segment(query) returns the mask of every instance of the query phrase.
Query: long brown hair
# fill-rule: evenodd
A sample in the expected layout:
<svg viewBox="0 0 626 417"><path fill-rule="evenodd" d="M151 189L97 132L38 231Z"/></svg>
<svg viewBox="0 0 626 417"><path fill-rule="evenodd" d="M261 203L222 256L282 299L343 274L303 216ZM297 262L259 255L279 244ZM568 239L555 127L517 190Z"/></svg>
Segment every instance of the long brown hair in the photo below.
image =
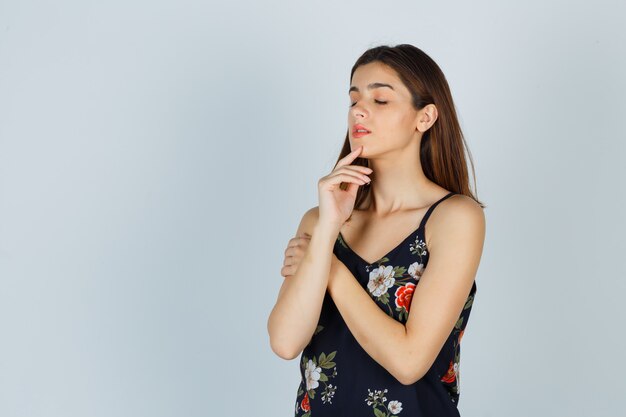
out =
<svg viewBox="0 0 626 417"><path fill-rule="evenodd" d="M462 133L448 83L440 67L422 50L410 44L401 44L394 46L381 45L367 50L358 58L351 71L350 82L357 67L376 61L383 63L394 70L412 95L412 105L417 111L429 104L434 104L438 111L438 116L434 124L423 134L420 149L420 159L425 176L430 180L448 190L471 197L483 208L487 207L474 195L469 186L468 170L464 150L466 149L471 164L475 187L476 189L475 173L471 154ZM360 209L372 189L362 185L358 190L354 207ZM348 130L337 162L351 152ZM357 157L351 164L365 166L370 166L367 158Z"/></svg>

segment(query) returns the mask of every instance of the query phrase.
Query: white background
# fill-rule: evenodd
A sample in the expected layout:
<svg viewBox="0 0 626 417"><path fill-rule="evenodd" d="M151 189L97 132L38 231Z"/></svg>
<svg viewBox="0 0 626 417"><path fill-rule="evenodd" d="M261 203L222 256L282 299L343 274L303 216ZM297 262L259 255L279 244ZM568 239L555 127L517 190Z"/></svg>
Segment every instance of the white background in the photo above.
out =
<svg viewBox="0 0 626 417"><path fill-rule="evenodd" d="M317 204L317 180L333 168L346 132L350 67L363 51L379 44L411 43L427 52L445 72L474 161L479 199L486 204L487 236L477 280L478 291L462 344L460 412L464 416L613 416L621 414L624 392L624 295L626 288L624 261L626 38L623 1L428 2L320 1L209 2L173 1L0 1L0 413L3 417L48 416L292 416L299 381L298 360L283 361L270 350L266 322L282 281L283 252L305 211Z"/></svg>

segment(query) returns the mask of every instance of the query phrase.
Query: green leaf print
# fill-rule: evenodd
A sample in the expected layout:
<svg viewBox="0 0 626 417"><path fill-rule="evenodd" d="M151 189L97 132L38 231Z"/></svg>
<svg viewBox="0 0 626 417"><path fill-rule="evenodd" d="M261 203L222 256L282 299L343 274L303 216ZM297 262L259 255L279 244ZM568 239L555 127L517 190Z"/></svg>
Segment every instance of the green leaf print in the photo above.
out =
<svg viewBox="0 0 626 417"><path fill-rule="evenodd" d="M331 360L335 358L337 351L334 351L328 354L324 352L319 352L319 361L315 354L310 360L303 356L302 366L304 371L304 378L301 384L306 387L312 386L306 392L310 399L314 399L318 390L323 389L322 394L322 403L331 402L337 388L335 385L326 383L331 379L337 377L336 364ZM321 369L328 370L332 370L332 372L328 371L325 372Z"/></svg>
<svg viewBox="0 0 626 417"><path fill-rule="evenodd" d="M375 416L378 417L387 417L387 414L376 408L375 407L374 412Z"/></svg>
<svg viewBox="0 0 626 417"><path fill-rule="evenodd" d="M318 364L321 368L328 369L332 368L337 365L334 363L336 362L332 362L332 360L335 356L337 351L333 351L327 356L323 353L320 354L319 362Z"/></svg>
<svg viewBox="0 0 626 417"><path fill-rule="evenodd" d="M456 330L457 329L461 329L462 324L464 319L464 317L460 317L457 321L455 325Z"/></svg>
<svg viewBox="0 0 626 417"><path fill-rule="evenodd" d="M401 321L408 320L408 313L405 308L401 307L396 307L395 309L398 313L398 320Z"/></svg>
<svg viewBox="0 0 626 417"><path fill-rule="evenodd" d="M390 303L389 302L389 295L388 291L383 294L379 296L378 295L378 300L383 303L386 304Z"/></svg>
<svg viewBox="0 0 626 417"><path fill-rule="evenodd" d="M398 267L394 267L393 272L394 270L394 277L397 278L402 278L405 273L407 270L407 268L403 266L396 266Z"/></svg>

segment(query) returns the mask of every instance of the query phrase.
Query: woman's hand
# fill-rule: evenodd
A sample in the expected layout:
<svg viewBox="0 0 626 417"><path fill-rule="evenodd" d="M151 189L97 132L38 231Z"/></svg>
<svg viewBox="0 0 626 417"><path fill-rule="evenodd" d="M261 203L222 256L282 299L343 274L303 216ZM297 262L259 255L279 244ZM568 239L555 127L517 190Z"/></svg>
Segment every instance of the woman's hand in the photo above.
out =
<svg viewBox="0 0 626 417"><path fill-rule="evenodd" d="M363 166L355 165L349 165L361 152L363 147L359 146L358 148L340 160L330 174L320 179L318 183L319 209L319 220L320 224L330 225L339 229L351 214L353 210L359 185L364 185L371 181L367 174L371 173L372 169ZM346 190L342 190L340 186L342 182L348 184Z"/></svg>
<svg viewBox="0 0 626 417"><path fill-rule="evenodd" d="M320 200L319 216L320 222L327 218L329 223L340 227L350 215L354 206L358 186L370 182L366 174L373 172L370 168L356 165L348 165L363 151L361 146L339 161L333 171L319 181L318 188ZM295 275L297 269L307 250L311 237L306 231L304 234L290 239L284 254L283 266L280 274L286 278ZM342 182L350 183L345 191L339 187ZM331 267L339 261L333 253Z"/></svg>
<svg viewBox="0 0 626 417"><path fill-rule="evenodd" d="M295 275L297 269L307 250L311 237L312 236L305 232L304 234L290 239L284 253L285 257L284 256L283 266L280 274L286 278Z"/></svg>

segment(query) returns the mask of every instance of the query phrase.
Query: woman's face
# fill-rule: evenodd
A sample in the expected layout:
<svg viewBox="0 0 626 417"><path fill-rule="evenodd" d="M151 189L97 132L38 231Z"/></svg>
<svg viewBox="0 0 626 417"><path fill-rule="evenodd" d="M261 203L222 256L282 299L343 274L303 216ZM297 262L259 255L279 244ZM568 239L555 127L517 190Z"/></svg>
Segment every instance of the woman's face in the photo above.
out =
<svg viewBox="0 0 626 417"><path fill-rule="evenodd" d="M413 140L417 141L421 133L417 129L418 111L413 108L411 94L396 74L393 69L380 62L372 62L365 65L359 66L354 72L349 92L350 104L348 115L348 124L350 145L352 150L356 149L359 145L364 145L360 157L368 157L403 148ZM355 131L355 125L360 125L371 133L363 135Z"/></svg>

